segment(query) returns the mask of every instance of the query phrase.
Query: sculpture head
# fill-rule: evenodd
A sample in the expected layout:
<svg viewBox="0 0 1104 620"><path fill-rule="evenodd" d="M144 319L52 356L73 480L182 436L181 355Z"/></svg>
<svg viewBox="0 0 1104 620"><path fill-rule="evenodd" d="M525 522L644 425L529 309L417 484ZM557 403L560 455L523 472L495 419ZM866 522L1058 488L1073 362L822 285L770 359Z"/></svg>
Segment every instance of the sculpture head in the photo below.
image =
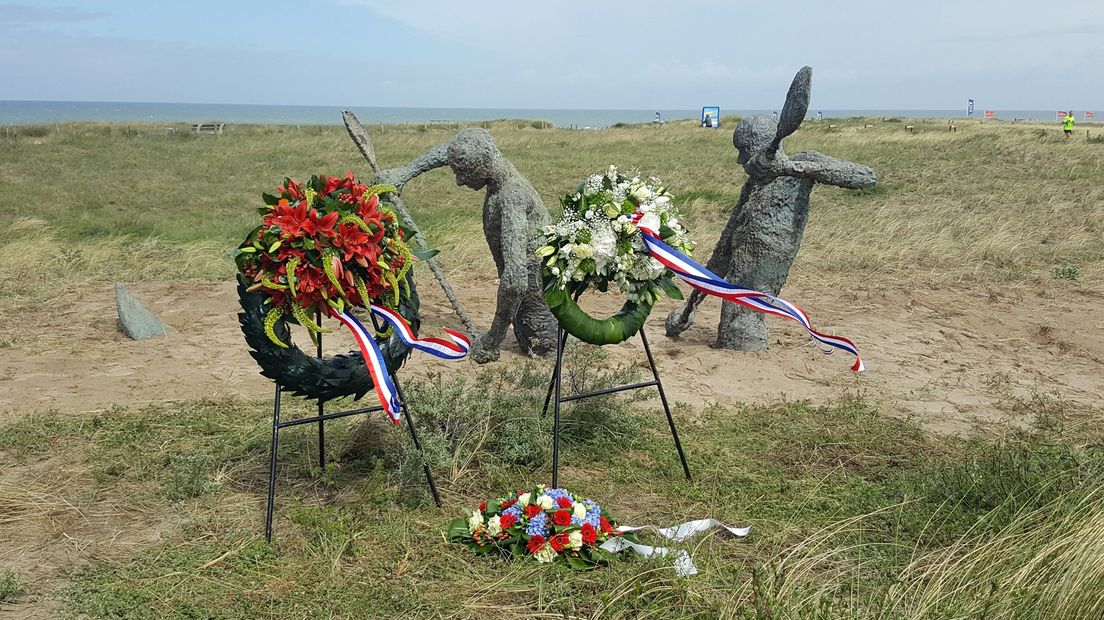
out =
<svg viewBox="0 0 1104 620"><path fill-rule="evenodd" d="M811 67L805 66L797 72L789 88L781 114L772 116L754 116L743 120L734 131L733 142L739 152L738 163L745 164L760 151L768 150L767 157L773 157L774 153L780 150L781 140L791 134L799 127L808 110L811 87Z"/></svg>
<svg viewBox="0 0 1104 620"><path fill-rule="evenodd" d="M741 165L745 164L756 154L764 150L770 145L776 134L777 128L777 119L771 116L759 115L742 119L733 132L733 144L739 153L737 161Z"/></svg>
<svg viewBox="0 0 1104 620"><path fill-rule="evenodd" d="M486 186L489 181L498 175L503 159L491 135L485 130L477 128L467 128L460 131L447 148L448 163L456 178L457 185L479 190Z"/></svg>

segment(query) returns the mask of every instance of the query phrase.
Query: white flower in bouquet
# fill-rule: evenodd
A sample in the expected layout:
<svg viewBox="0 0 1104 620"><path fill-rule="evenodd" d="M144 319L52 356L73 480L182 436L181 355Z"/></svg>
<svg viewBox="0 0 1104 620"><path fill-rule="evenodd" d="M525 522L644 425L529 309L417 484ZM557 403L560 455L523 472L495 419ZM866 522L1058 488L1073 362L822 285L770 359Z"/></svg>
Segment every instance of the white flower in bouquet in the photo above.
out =
<svg viewBox="0 0 1104 620"><path fill-rule="evenodd" d="M580 530L575 530L570 532L568 536L569 543L569 547L577 550L582 548L583 544L583 539L582 534ZM584 513L585 516L585 510Z"/></svg>
<svg viewBox="0 0 1104 620"><path fill-rule="evenodd" d="M531 495L528 491L519 495L517 500L519 505L523 506L528 505Z"/></svg>
<svg viewBox="0 0 1104 620"><path fill-rule="evenodd" d="M487 529L488 533L492 536L496 536L502 532L501 524L501 518L498 514L487 521Z"/></svg>
<svg viewBox="0 0 1104 620"><path fill-rule="evenodd" d="M478 529L484 525L484 519L482 513L478 510L473 510L472 515L468 521L469 532L473 533Z"/></svg>
<svg viewBox="0 0 1104 620"><path fill-rule="evenodd" d="M581 519L586 516L587 508L585 504L581 502L576 502L573 507L573 516Z"/></svg>
<svg viewBox="0 0 1104 620"><path fill-rule="evenodd" d="M588 244L584 243L575 245L572 250L572 255L577 258L584 259L593 257L595 254L594 248Z"/></svg>
<svg viewBox="0 0 1104 620"><path fill-rule="evenodd" d="M541 495L535 503L544 510L548 510L552 509L554 505L554 501L552 497L547 495Z"/></svg>
<svg viewBox="0 0 1104 620"><path fill-rule="evenodd" d="M556 559L557 553L551 545L546 543L543 547L533 554L536 560L543 563L551 563Z"/></svg>

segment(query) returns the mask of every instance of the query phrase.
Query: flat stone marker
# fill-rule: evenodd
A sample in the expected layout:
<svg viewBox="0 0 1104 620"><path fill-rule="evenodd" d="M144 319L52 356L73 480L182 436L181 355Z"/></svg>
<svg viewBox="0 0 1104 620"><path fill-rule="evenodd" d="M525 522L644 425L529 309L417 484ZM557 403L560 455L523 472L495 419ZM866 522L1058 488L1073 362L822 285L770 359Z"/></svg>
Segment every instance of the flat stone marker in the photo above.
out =
<svg viewBox="0 0 1104 620"><path fill-rule="evenodd" d="M116 304L118 319L118 327L130 338L136 340L142 340L160 336L166 336L167 332L164 324L132 295L126 289L122 282L115 284L116 292Z"/></svg>

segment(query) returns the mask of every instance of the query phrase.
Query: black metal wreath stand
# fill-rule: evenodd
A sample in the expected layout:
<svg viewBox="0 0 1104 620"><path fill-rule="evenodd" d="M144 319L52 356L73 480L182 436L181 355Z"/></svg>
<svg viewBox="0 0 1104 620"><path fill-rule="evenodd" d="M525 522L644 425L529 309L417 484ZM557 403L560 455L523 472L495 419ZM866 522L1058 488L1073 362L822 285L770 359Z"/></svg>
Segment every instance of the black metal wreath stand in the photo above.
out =
<svg viewBox="0 0 1104 620"><path fill-rule="evenodd" d="M552 484L553 488L558 488L559 445L560 423L560 404L624 391L649 388L653 386L657 388L673 439L686 479L691 481L691 475L659 374L643 326L639 333L653 377L652 381L608 388L566 396L561 396L561 378L564 352L568 335L561 327L558 331L556 362L542 411L542 418L547 415L549 404L553 402L553 463Z"/></svg>
<svg viewBox="0 0 1104 620"><path fill-rule="evenodd" d="M330 413L325 413L325 405L320 401L317 406L318 416L284 421L280 421L281 397L281 386L277 384L275 388L271 444L265 533L266 541L271 542L274 507L279 433L280 429L314 423L318 423L319 459L320 468L325 469L325 421L366 413L382 411L383 407L378 405ZM415 428L408 404L404 396L396 375L392 373L391 377L396 389L399 399L403 404L403 415L414 445L423 460L423 468L430 491L437 508L442 506L436 486ZM317 357L322 358L323 354L322 335L317 334ZM376 332L381 331L378 321L373 314L372 319ZM316 312L316 323L321 324L321 312Z"/></svg>

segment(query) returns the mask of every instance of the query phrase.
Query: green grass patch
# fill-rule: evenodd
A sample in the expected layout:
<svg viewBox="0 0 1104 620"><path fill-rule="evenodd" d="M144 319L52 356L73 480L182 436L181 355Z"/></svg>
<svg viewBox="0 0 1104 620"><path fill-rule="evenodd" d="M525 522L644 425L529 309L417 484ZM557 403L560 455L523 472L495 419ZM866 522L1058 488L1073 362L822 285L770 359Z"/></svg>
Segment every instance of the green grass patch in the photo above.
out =
<svg viewBox="0 0 1104 620"><path fill-rule="evenodd" d="M16 575L14 571L8 570L0 572L0 604L9 603L14 602L25 590Z"/></svg>
<svg viewBox="0 0 1104 620"><path fill-rule="evenodd" d="M627 557L604 569L585 573L473 555L441 536L449 519L481 500L548 479L550 428L538 417L550 370L546 363L529 362L484 369L471 381L435 376L407 383L407 393L448 508L438 512L427 499L420 463L405 433L379 420L327 425L333 459L319 471L313 432L282 434L275 542L266 546L261 536L269 424L263 403L204 401L117 412L89 424L52 426L48 440L22 440L24 458L63 446L97 472L97 493L166 512L186 500L194 511L164 542L129 556L95 562L77 572L63 594L72 613L101 617L285 617L289 615L460 617L561 615L591 617L912 617L929 598L943 615L982 604L940 587L934 579L968 581L992 609L1011 609L1011 617L1033 617L1046 597L1025 598L1022 577L1038 556L1060 552L1018 532L1034 526L1063 541L1104 520L1099 501L1104 458L1098 441L1063 420L1068 414L1043 398L1016 405L1040 410L1036 427L991 440L931 438L910 421L882 417L873 401L852 396L822 407L798 401L763 407L693 409L676 404L676 415L695 479L685 482L657 401L610 397L595 405L566 410L561 474L565 484L599 500L622 522L666 525L707 516L754 528L747 541L711 536L688 544L702 573L690 579L675 578L667 562ZM565 380L573 391L631 380L635 371L609 366L593 348L573 348ZM1104 574L1099 557L1059 557L1051 560L1088 577ZM1098 610L1083 580L1062 586L1079 611ZM992 566L969 579L953 570L956 560L1022 567L1020 571ZM0 429L0 437L26 437L25 422ZM992 580L1017 587L990 589ZM1020 555L997 554L1011 545Z"/></svg>

